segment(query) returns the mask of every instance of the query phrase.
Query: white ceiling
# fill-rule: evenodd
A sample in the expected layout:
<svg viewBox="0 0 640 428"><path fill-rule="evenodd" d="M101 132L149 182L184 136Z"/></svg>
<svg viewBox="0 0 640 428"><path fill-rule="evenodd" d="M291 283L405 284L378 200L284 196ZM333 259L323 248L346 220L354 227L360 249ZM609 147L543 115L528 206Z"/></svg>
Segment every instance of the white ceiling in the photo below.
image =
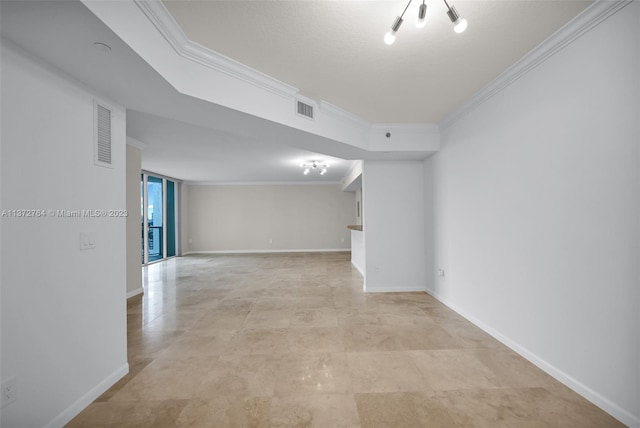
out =
<svg viewBox="0 0 640 428"><path fill-rule="evenodd" d="M264 144L254 139L239 137L233 134L130 110L127 114L127 134L133 138L148 141L153 141L153 145L144 150L144 168L153 171L163 170L166 158L172 159L172 170L175 177L186 177L195 182L230 182L245 183L268 182L294 182L299 183L323 181L340 182L351 166L351 161L298 149L279 144ZM315 160L331 165L323 176L313 172L305 176L299 164ZM197 159L192 155L197 152Z"/></svg>
<svg viewBox="0 0 640 428"><path fill-rule="evenodd" d="M322 99L374 123L436 123L589 5L591 1L526 1L452 1L458 12L469 21L467 32L455 34L442 0L427 0L427 26L417 30L415 23L420 0L414 0L405 15L405 21L399 31L395 45L387 46L383 41L383 36L406 5L406 1L218 1L163 0L164 4L190 39L246 65L300 89L301 93L311 98Z"/></svg>
<svg viewBox="0 0 640 428"><path fill-rule="evenodd" d="M426 153L396 153L370 152L180 94L79 1L4 1L0 2L0 27L3 38L86 86L89 90L127 107L127 134L147 145L142 157L144 169L188 181L215 182L336 182L346 173L351 163L340 159L422 159ZM304 94L324 99L371 120L385 114L385 122L402 122L394 114L404 110L423 118L439 116L470 94L461 94L450 87L426 69L416 68L416 60L449 65L460 59L458 43L481 29L496 36L500 31L482 25L482 17L498 7L493 2L459 3L457 8L469 18L469 29L462 39L452 32L449 23L431 15L434 30L441 28L442 49L437 49L416 32L410 19L404 23L395 46L387 47L381 37L403 4L399 2L266 2L219 2L183 5L168 4L171 9L202 8L202 22L226 21L227 31L219 48L221 52L300 88ZM573 3L558 2L517 2L516 11L536 17L543 28L556 12L566 20L581 9ZM485 80L493 79L486 66L468 64L452 71L461 87L482 85L476 75L482 71ZM300 160L329 160L333 165L325 176L303 176L298 165ZM515 46L506 50L525 53L536 41L520 35L508 39ZM479 48L486 63L504 55L494 51L507 49L499 45ZM268 10L268 19L259 19L253 11L249 22L240 19L244 9ZM113 49L107 56L92 48L95 41L109 44ZM429 95L428 89L418 89L416 82L431 79L430 87L440 95ZM325 28L342 33L342 45ZM355 19L354 12L367 6L362 19ZM530 9L545 10L547 15L535 15ZM353 20L335 17L336 12L350 16ZM211 6L218 11L212 16L205 15ZM279 22L278 7L287 19ZM510 64L501 62L497 73ZM477 5L485 5L484 12L477 12ZM300 40L292 44L290 37Z"/></svg>

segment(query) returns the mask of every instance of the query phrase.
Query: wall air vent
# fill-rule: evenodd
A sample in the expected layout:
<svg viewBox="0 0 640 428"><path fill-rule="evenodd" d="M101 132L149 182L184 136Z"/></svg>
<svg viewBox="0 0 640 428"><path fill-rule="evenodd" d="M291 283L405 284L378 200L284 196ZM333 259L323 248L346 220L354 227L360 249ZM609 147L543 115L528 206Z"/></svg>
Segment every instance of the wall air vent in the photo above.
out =
<svg viewBox="0 0 640 428"><path fill-rule="evenodd" d="M297 114L304 117L311 119L315 118L314 117L314 109L312 105L308 104L305 103L299 100L297 100Z"/></svg>
<svg viewBox="0 0 640 428"><path fill-rule="evenodd" d="M95 102L94 141L94 163L99 166L113 168L112 157L112 110L97 102Z"/></svg>

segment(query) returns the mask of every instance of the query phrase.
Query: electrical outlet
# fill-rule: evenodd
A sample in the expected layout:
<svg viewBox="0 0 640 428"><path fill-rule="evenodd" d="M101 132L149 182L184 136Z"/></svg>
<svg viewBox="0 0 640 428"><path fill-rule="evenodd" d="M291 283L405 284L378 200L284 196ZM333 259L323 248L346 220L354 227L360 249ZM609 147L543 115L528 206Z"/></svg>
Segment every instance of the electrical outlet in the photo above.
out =
<svg viewBox="0 0 640 428"><path fill-rule="evenodd" d="M441 277L445 277L445 271L442 269L438 269L438 276Z"/></svg>
<svg viewBox="0 0 640 428"><path fill-rule="evenodd" d="M3 382L1 386L2 395L1 400L1 407L3 408L17 399L17 377L12 377Z"/></svg>

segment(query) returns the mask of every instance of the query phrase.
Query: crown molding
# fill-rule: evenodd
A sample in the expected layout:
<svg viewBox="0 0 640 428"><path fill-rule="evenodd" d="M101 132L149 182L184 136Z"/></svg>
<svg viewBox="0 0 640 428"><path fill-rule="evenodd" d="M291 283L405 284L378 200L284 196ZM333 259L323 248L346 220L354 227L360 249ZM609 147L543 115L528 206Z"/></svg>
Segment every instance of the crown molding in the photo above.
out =
<svg viewBox="0 0 640 428"><path fill-rule="evenodd" d="M192 251L183 253L183 255L214 254L259 254L282 253L312 253L335 252L350 252L350 248L330 248L326 249L265 249L243 250L214 250Z"/></svg>
<svg viewBox="0 0 640 428"><path fill-rule="evenodd" d="M363 161L361 160L353 160L352 162L351 160L351 165L343 178L347 179L346 178L355 173L358 175L362 174L362 169Z"/></svg>
<svg viewBox="0 0 640 428"><path fill-rule="evenodd" d="M184 183L184 180L176 178L162 174L157 173L152 171L146 170L142 167L141 172L141 173L153 176L159 178L161 178L169 180L178 183Z"/></svg>
<svg viewBox="0 0 640 428"><path fill-rule="evenodd" d="M322 112L326 114L331 115L338 119L343 120L351 124L354 124L360 127L369 129L373 124L358 116L343 109L325 101L320 100L319 105Z"/></svg>
<svg viewBox="0 0 640 428"><path fill-rule="evenodd" d="M633 2L633 0L596 0L595 2L515 63L466 102L446 116L439 124L440 129L446 129L476 108L506 88L590 30L624 7Z"/></svg>
<svg viewBox="0 0 640 428"><path fill-rule="evenodd" d="M401 130L410 131L408 130L419 132L419 131L428 132L433 132L437 133L439 129L439 125L431 123L376 123L371 126L373 131L380 131L389 130L387 131Z"/></svg>
<svg viewBox="0 0 640 428"><path fill-rule="evenodd" d="M298 93L298 89L203 46L189 39L179 25L160 0L134 0L134 2L179 55L215 70L285 98L292 98Z"/></svg>
<svg viewBox="0 0 640 428"><path fill-rule="evenodd" d="M287 181L271 182L267 181L261 182L217 182L185 181L184 184L192 186L305 186L328 185L341 185L341 181L309 181L305 182L293 181Z"/></svg>
<svg viewBox="0 0 640 428"><path fill-rule="evenodd" d="M146 149L150 146L148 144L140 141L132 137L128 136L126 138L126 144L130 146L134 147L142 151Z"/></svg>

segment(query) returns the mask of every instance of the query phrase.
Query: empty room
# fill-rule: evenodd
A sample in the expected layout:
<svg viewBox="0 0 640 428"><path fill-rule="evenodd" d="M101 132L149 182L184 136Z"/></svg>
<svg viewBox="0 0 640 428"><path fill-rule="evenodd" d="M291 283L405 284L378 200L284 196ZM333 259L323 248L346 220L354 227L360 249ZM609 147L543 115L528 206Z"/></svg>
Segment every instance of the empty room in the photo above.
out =
<svg viewBox="0 0 640 428"><path fill-rule="evenodd" d="M640 25L640 2L632 0L199 1L195 0L41 1L0 1L0 129L0 375L2 394L0 425L4 428L71 427L640 427Z"/></svg>

